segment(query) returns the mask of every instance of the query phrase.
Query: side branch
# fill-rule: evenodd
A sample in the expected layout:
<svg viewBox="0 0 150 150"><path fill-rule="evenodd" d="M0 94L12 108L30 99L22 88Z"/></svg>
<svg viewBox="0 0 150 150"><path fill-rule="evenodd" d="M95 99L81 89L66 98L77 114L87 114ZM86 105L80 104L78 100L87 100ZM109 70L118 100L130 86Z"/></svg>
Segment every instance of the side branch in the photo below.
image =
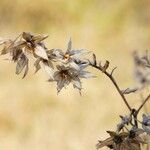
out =
<svg viewBox="0 0 150 150"><path fill-rule="evenodd" d="M137 115L139 113L142 108L150 98L150 93L145 99L138 109L137 110Z"/></svg>
<svg viewBox="0 0 150 150"><path fill-rule="evenodd" d="M99 65L95 65L97 64L96 59L95 53L94 55L93 53L94 59L94 63L91 63L90 61L90 66L91 66L96 69L97 69L102 72L110 79L117 90L123 100L127 107L130 111L132 110L125 97L118 85L116 81L113 76L113 73L116 68L113 69L111 73L107 72L108 65L107 68L106 67L106 63L108 64L108 61L106 61L105 65L104 66L103 68L101 65L97 66ZM105 66L105 70L104 68Z"/></svg>
<svg viewBox="0 0 150 150"><path fill-rule="evenodd" d="M130 111L132 110L126 99L124 95L120 89L116 81L112 75L107 72L104 72L109 78L112 82L116 88L118 92L122 98L124 102Z"/></svg>

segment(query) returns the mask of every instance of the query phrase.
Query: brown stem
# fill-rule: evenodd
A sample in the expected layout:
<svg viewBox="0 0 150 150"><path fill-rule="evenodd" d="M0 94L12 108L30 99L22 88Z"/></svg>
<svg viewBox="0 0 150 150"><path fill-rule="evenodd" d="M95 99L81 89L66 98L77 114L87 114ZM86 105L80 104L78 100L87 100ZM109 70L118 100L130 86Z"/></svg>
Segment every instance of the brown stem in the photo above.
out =
<svg viewBox="0 0 150 150"><path fill-rule="evenodd" d="M138 123L137 118L138 113L136 109L133 108L132 110L132 114L134 118L134 124L137 128L138 127Z"/></svg>
<svg viewBox="0 0 150 150"><path fill-rule="evenodd" d="M145 99L138 109L137 110L137 115L139 112L149 99L150 97L150 93Z"/></svg>
<svg viewBox="0 0 150 150"><path fill-rule="evenodd" d="M129 110L131 111L132 110L126 99L124 95L120 89L116 81L112 75L113 74L106 71L102 72L110 79L116 88L121 97ZM102 68L98 66L90 64L91 66L101 71L102 71Z"/></svg>

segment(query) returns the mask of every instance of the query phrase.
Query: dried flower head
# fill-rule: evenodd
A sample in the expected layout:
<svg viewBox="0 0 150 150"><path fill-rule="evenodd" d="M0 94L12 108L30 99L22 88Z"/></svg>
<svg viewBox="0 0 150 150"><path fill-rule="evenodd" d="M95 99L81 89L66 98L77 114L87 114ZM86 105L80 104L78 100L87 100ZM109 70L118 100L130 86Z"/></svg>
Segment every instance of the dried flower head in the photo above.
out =
<svg viewBox="0 0 150 150"><path fill-rule="evenodd" d="M72 83L74 88L78 89L80 92L82 88L81 80L79 79L84 78L88 78L95 77L89 72L84 70L87 66L88 68L88 63L86 64L82 64L78 65L73 62L66 65L60 65L62 66L58 65L57 68L58 69L54 74L54 80L49 80L50 82L53 81L57 82L57 88L58 94L62 89L63 88L64 88L71 83Z"/></svg>
<svg viewBox="0 0 150 150"><path fill-rule="evenodd" d="M142 127L147 134L150 134L150 116L143 114L142 118L143 116Z"/></svg>
<svg viewBox="0 0 150 150"><path fill-rule="evenodd" d="M113 131L107 131L107 132L110 136L110 137L103 141L98 141L100 142L96 145L97 149L104 148L102 147L106 146L111 149L118 150L141 150L141 148L140 144L147 144L147 141L145 141L146 137L144 137L148 135L143 136L145 135L143 135L144 132L140 130L141 131L137 130L133 130L133 129L128 132L123 132L117 133Z"/></svg>
<svg viewBox="0 0 150 150"><path fill-rule="evenodd" d="M42 60L42 62L45 61L49 62L48 58L47 53L46 54L47 49L42 41L48 37L49 36L43 36L41 35L35 36L30 33L24 32L22 34L18 36L15 40L4 40L0 42L0 44L3 44L4 46L4 47L1 52L1 55L4 55L9 53L11 57L12 61L16 62L17 63L16 70L16 74L20 74L25 67L25 71L23 77L23 78L27 75L28 71L28 64L29 60L27 56L27 53L32 53L35 58L38 59ZM43 64L49 65L49 63L45 63Z"/></svg>
<svg viewBox="0 0 150 150"><path fill-rule="evenodd" d="M134 73L136 81L139 83L141 88L146 86L150 84L150 60L148 54L148 52L146 52L146 54L142 56L138 56L140 55L135 51L133 54L134 62L134 67L135 65L134 69Z"/></svg>
<svg viewBox="0 0 150 150"><path fill-rule="evenodd" d="M51 54L55 60L60 61L64 63L68 63L72 61L78 60L80 56L84 55L85 54L89 53L90 52L84 49L76 50L72 49L72 42L70 37L70 40L69 40L66 52L62 52L64 51L60 49L53 49L51 50Z"/></svg>

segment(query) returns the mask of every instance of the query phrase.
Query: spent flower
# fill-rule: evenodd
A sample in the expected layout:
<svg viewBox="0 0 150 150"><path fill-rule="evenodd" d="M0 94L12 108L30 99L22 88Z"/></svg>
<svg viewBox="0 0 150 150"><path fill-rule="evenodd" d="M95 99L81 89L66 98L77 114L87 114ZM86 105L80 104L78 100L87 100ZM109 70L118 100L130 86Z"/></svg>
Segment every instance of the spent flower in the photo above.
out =
<svg viewBox="0 0 150 150"><path fill-rule="evenodd" d="M118 150L141 150L140 146L140 142L141 143L145 142L140 139L139 141L138 137L137 139L138 135L136 135L132 137L130 136L130 132L125 132L117 133L113 131L107 131L107 132L110 136L110 137L103 141L98 141L100 142L96 145L97 149L104 148L102 147L106 146L111 149Z"/></svg>
<svg viewBox="0 0 150 150"><path fill-rule="evenodd" d="M64 51L60 49L52 49L51 52L51 57L52 55L54 59L60 61L64 63L67 63L73 61L78 60L80 56L85 54L89 53L89 51L84 49L80 49L78 50L72 49L72 44L71 37L68 43L67 49L64 53Z"/></svg>
<svg viewBox="0 0 150 150"><path fill-rule="evenodd" d="M48 58L47 53L46 54L47 49L42 41L48 37L49 36L45 36L39 35L35 36L29 33L25 32L24 32L18 36L15 40L7 39L9 40L1 40L0 44L2 45L3 43L4 47L1 52L1 55L4 55L9 53L11 57L12 61L16 62L17 63L16 70L16 74L20 74L24 68L26 68L25 69L24 73L23 78L27 75L28 71L28 64L29 60L27 56L27 53L32 53L35 58L38 59L49 62ZM52 66L48 64L50 63L43 63L46 65L51 67ZM38 68L37 65L36 67ZM37 64L36 62L35 64Z"/></svg>
<svg viewBox="0 0 150 150"><path fill-rule="evenodd" d="M78 65L73 62L74 63L70 63L67 65L57 65L57 69L58 69L54 74L54 80L50 80L48 81L53 81L57 82L57 91L59 92L64 88L71 83L72 83L74 88L78 89L80 92L82 88L81 80L79 79L84 78L88 78L95 77L89 72L84 70L87 66L88 68L88 64L82 64Z"/></svg>

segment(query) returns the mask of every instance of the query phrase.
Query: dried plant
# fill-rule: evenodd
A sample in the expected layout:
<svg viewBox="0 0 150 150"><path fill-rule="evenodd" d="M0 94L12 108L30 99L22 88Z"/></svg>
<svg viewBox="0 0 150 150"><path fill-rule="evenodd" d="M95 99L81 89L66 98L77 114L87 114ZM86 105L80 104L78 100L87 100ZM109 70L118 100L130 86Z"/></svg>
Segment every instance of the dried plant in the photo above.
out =
<svg viewBox="0 0 150 150"><path fill-rule="evenodd" d="M105 140L99 141L95 148L99 149L105 147L116 150L141 150L143 145L149 145L150 139L150 115L144 113L141 117L139 117L139 113L146 103L150 98L150 93L146 96L139 107L135 108L130 105L126 97L126 94L137 93L137 91L141 91L149 85L150 81L150 59L147 51L142 57L136 52L133 53L134 62L135 66L134 73L136 80L138 84L135 88L126 88L124 91L120 88L118 83L113 74L116 68L116 67L110 71L109 65L111 64L107 60L102 66L102 63L97 61L97 58L95 54L93 54L90 60L85 57L86 55L92 53L85 49L81 49L77 50L72 48L72 43L71 39L69 40L66 51L59 49L48 49L43 41L49 36L45 35L34 35L30 33L24 32L15 39L0 40L0 44L3 45L3 49L1 51L1 55L9 54L12 61L16 63L16 74L20 74L24 69L23 78L27 75L28 71L29 61L32 56L34 59L35 74L39 69L43 68L49 76L48 82L56 82L57 86L57 92L59 93L62 89L67 87L71 83L75 89L77 89L81 93L82 88L81 79L86 77L86 79L96 77L86 69L91 67L97 70L101 73L108 77L118 92L122 100L130 112L124 116L120 115L121 121L118 123L116 123L116 131L107 131L109 137ZM142 120L138 119L142 118Z"/></svg>

